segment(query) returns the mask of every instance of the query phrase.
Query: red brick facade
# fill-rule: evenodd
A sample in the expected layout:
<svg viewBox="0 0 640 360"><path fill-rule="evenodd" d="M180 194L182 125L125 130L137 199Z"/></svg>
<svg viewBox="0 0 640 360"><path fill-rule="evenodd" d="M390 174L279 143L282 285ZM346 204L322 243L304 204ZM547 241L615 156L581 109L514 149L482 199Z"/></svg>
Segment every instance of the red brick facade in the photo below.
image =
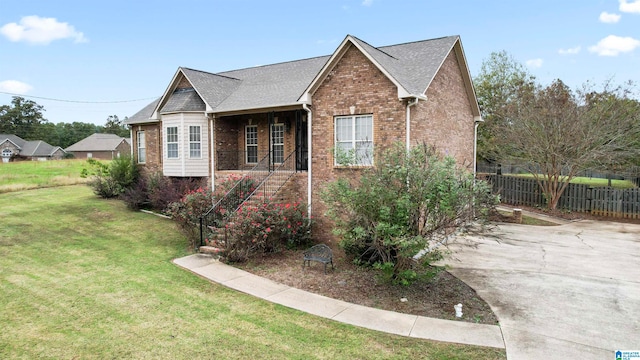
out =
<svg viewBox="0 0 640 360"><path fill-rule="evenodd" d="M333 153L334 145L334 120L336 116L351 115L371 115L373 120L373 144L374 154L396 143L406 141L406 122L407 100L398 98L398 87L354 45L348 42L339 53L343 55L328 72L311 96L313 113L310 164L312 171L312 212L316 224L314 235L317 241L332 241L331 224L323 215L326 209L320 198L320 192L327 183L341 177L358 178L361 168L335 166ZM459 165L471 167L473 163L474 131L474 114L477 110L466 84L467 76L465 65L459 63L458 51L454 49L450 52L429 86L426 94L427 100L422 99L415 105L410 107L410 141L412 145L423 143L434 145L443 153L454 157ZM268 108L255 113L229 116L216 116L208 124L213 127L213 159L209 159L214 168L209 171L217 183L225 178L229 171L250 169L245 160L245 125L257 125L259 154L266 154L269 149ZM162 171L162 142L160 122L146 125L133 125L133 150L137 152L136 133L140 130L145 130L147 160L144 166L148 171ZM280 123L288 124L285 134L285 157L295 149L295 111L284 111L274 113ZM307 172L297 174L283 190L287 191L289 200L307 200ZM178 88L191 87L185 77L178 78Z"/></svg>
<svg viewBox="0 0 640 360"><path fill-rule="evenodd" d="M459 64L454 52L452 51L447 58L428 89L426 101L419 101L417 105L411 107L411 119L410 132L411 144L426 142L427 144L436 146L440 151L455 158L458 165L467 167L472 171L473 161L474 127L474 118L470 102L468 98Z"/></svg>
<svg viewBox="0 0 640 360"><path fill-rule="evenodd" d="M138 157L138 131L144 131L145 141L146 161L143 163L139 163L141 170L146 173L153 173L162 171L162 154L161 131L161 127L160 123L152 123L154 124L134 125L132 128L132 145L134 158L137 163Z"/></svg>

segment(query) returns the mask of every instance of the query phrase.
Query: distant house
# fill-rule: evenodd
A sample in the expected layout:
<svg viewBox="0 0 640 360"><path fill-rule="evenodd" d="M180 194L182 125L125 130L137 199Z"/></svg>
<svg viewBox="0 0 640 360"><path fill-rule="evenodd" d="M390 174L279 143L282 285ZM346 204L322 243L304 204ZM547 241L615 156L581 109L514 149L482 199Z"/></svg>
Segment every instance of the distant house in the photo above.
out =
<svg viewBox="0 0 640 360"><path fill-rule="evenodd" d="M129 140L114 134L95 133L76 143L70 146L65 149L68 153L72 153L77 158L91 158L105 160L111 160L126 155L130 155L131 151L131 146Z"/></svg>
<svg viewBox="0 0 640 360"><path fill-rule="evenodd" d="M7 162L17 160L36 160L40 161L53 160L58 160L64 157L65 151L60 147L51 145L41 140L28 141L12 134L0 134L0 157L2 158L2 162Z"/></svg>

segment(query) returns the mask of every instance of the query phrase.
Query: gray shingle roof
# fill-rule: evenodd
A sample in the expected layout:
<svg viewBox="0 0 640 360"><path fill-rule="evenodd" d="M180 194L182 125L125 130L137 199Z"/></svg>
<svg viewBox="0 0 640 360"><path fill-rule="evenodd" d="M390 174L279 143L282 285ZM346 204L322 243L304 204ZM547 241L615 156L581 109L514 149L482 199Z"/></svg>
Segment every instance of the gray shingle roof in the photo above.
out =
<svg viewBox="0 0 640 360"><path fill-rule="evenodd" d="M215 111L222 112L281 106L296 104L298 99L326 62L330 56L325 56L314 58L232 71L219 74L242 80L237 89L226 98L220 105L216 107Z"/></svg>
<svg viewBox="0 0 640 360"><path fill-rule="evenodd" d="M206 105L202 99L192 87L187 89L178 89L171 95L160 111L160 113L182 112L197 111L206 111Z"/></svg>
<svg viewBox="0 0 640 360"><path fill-rule="evenodd" d="M449 36L441 38L375 48L360 39L353 37L355 41L359 42L376 61L392 75L409 93L417 95L425 93L428 86L431 82L442 64L460 36Z"/></svg>
<svg viewBox="0 0 640 360"><path fill-rule="evenodd" d="M199 96L200 100L196 99L194 93L172 93L159 112L186 111L198 111L205 110L219 113L297 105L300 98L319 74L331 56L324 56L307 59L217 73L210 73L182 67L179 69L189 81ZM395 83L404 88L409 94L418 95L424 94L437 72L460 36L451 36L434 39L380 47L377 48L353 36L349 36L344 40L349 39L355 43L389 75ZM127 120L127 125L148 122L160 99L155 101Z"/></svg>
<svg viewBox="0 0 640 360"><path fill-rule="evenodd" d="M130 125L146 123L157 121L158 120L150 120L154 110L157 106L161 98L158 98L147 105L142 109L132 116L126 119L123 123Z"/></svg>
<svg viewBox="0 0 640 360"><path fill-rule="evenodd" d="M126 140L118 135L112 134L95 133L87 137L72 145L65 149L67 152L82 151L111 151L115 150L118 145L123 141Z"/></svg>
<svg viewBox="0 0 640 360"><path fill-rule="evenodd" d="M20 150L20 155L24 156L37 157L42 157L51 156L59 147L51 145L43 141L39 140L33 141L26 141L21 151Z"/></svg>
<svg viewBox="0 0 640 360"><path fill-rule="evenodd" d="M242 81L222 74L214 74L182 67L181 68L182 72L207 104L212 108L216 108L231 94L235 92L240 85Z"/></svg>
<svg viewBox="0 0 640 360"><path fill-rule="evenodd" d="M50 156L60 147L56 146L53 146L41 140L28 141L21 138L16 135L12 134L0 134L0 144L8 140L15 144L15 145L19 147L19 155L23 156L34 157L45 157Z"/></svg>
<svg viewBox="0 0 640 360"><path fill-rule="evenodd" d="M0 144L4 143L6 140L10 141L20 148L24 147L25 140L13 134L0 134Z"/></svg>

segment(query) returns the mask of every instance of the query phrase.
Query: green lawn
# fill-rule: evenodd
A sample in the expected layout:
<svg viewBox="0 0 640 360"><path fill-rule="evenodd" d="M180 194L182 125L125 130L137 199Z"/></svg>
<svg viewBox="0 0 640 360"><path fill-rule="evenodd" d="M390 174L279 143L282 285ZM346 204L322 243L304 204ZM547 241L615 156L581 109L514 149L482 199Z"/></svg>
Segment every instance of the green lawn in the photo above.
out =
<svg viewBox="0 0 640 360"><path fill-rule="evenodd" d="M608 187L608 179L597 178L581 177L574 177L570 183L583 184L588 185L594 187ZM627 180L612 180L612 187L618 189L622 189L635 188L635 185L631 181ZM508 176L513 176L527 178L534 178L533 174L509 174Z"/></svg>
<svg viewBox="0 0 640 360"><path fill-rule="evenodd" d="M5 193L0 195L0 217L0 359L99 359L112 358L135 359L196 359L200 358L243 359L487 359L506 358L503 350L434 342L388 335L334 322L263 301L211 283L172 264L171 259L188 254L187 243L170 220L127 210L121 201L97 199L84 184Z"/></svg>
<svg viewBox="0 0 640 360"><path fill-rule="evenodd" d="M88 180L80 177L82 169L86 164L86 160L57 160L53 161L25 161L5 163L0 163L0 193L10 192L36 188L84 183Z"/></svg>

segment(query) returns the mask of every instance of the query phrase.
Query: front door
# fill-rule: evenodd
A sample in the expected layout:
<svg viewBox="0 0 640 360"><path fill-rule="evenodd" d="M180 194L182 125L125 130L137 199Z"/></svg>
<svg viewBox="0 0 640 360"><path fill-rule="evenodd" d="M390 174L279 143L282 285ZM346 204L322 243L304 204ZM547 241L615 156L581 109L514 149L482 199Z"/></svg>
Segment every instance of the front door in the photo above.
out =
<svg viewBox="0 0 640 360"><path fill-rule="evenodd" d="M271 145L272 163L276 164L280 164L284 162L284 124L271 124Z"/></svg>

